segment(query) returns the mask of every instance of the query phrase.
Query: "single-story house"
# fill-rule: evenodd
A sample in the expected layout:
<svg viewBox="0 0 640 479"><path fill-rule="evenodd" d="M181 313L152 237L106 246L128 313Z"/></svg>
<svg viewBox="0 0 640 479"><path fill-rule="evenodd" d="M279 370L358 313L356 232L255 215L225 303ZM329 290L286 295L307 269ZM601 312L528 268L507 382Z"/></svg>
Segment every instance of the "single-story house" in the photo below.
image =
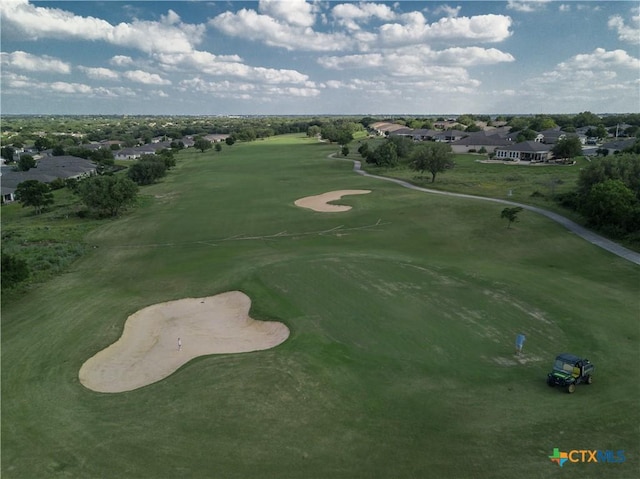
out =
<svg viewBox="0 0 640 479"><path fill-rule="evenodd" d="M478 151L484 148L488 153L492 153L498 148L513 145L514 143L510 138L504 137L499 134L491 135L486 134L487 132L474 132L461 139L451 142L451 147L454 153L466 153L472 150Z"/></svg>
<svg viewBox="0 0 640 479"><path fill-rule="evenodd" d="M613 141L607 142L603 144L600 148L600 150L607 150L607 154L614 154L632 146L639 140L636 138L621 138Z"/></svg>
<svg viewBox="0 0 640 479"><path fill-rule="evenodd" d="M225 140L232 135L228 134L209 134L205 136L204 137L204 138L212 143L217 143L225 141Z"/></svg>
<svg viewBox="0 0 640 479"><path fill-rule="evenodd" d="M448 130L444 131L440 131L433 136L433 140L437 142L446 142L450 143L461 139L468 134L464 132L459 130Z"/></svg>
<svg viewBox="0 0 640 479"><path fill-rule="evenodd" d="M507 146L495 148L495 159L509 161L519 161L542 162L548 162L552 157L551 147L542 143L534 141L526 141Z"/></svg>
<svg viewBox="0 0 640 479"><path fill-rule="evenodd" d="M58 178L66 179L73 178L78 179L90 176L96 174L96 165L94 162L77 157L67 155L63 156L55 156L45 157L38 161L36 168L32 168L27 171L14 171L11 169L3 167L0 185L2 200L6 203L16 200L14 194L17 187L21 182L29 180L36 180L45 183L49 183Z"/></svg>

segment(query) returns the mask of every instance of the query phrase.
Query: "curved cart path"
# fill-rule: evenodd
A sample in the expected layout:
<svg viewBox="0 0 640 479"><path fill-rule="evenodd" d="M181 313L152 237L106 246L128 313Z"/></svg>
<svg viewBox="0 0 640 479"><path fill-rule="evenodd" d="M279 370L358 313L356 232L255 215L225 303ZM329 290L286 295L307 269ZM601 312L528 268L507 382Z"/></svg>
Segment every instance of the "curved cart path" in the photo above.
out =
<svg viewBox="0 0 640 479"><path fill-rule="evenodd" d="M500 199L437 190L420 187L403 180L371 174L361 169L361 162L357 160L345 159L345 161L352 161L354 165L353 168L354 172L364 176L392 182L410 189L423 192L471 199L488 201L508 205L521 207L524 209L538 213L545 216L562 225L570 231L591 243L635 264L640 266L640 253L635 252L601 236L558 214L538 207ZM333 159L343 159L335 158L333 154L329 156Z"/></svg>

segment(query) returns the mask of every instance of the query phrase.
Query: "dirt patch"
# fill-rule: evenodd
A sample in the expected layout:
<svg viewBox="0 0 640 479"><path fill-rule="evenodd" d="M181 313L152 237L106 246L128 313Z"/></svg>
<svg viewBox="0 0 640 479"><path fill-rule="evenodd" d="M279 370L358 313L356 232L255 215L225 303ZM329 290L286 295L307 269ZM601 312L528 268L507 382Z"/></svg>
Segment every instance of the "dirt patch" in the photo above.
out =
<svg viewBox="0 0 640 479"><path fill-rule="evenodd" d="M243 293L236 290L214 296L202 298L190 298L152 305L133 314L126 321L122 335L118 340L86 361L79 371L80 382L86 387L94 391L111 393L129 391L154 383L168 376L192 359L204 355L258 351L272 348L284 342L289 337L289 330L283 323L258 321L249 317L251 299Z"/></svg>
<svg viewBox="0 0 640 479"><path fill-rule="evenodd" d="M353 207L344 205L335 205L329 204L329 202L338 200L344 196L353 195L367 194L371 192L370 190L339 190L325 193L318 195L306 197L296 200L294 204L297 206L314 210L320 212L342 212L350 210Z"/></svg>

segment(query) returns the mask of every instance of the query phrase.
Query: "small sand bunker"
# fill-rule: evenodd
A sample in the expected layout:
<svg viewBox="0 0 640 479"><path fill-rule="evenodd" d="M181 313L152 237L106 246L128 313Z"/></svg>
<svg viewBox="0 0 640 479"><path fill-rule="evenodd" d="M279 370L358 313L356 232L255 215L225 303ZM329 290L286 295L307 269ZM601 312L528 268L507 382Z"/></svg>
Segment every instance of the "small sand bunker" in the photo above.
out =
<svg viewBox="0 0 640 479"><path fill-rule="evenodd" d="M306 197L296 200L294 205L301 207L311 209L320 212L342 212L350 210L352 206L340 205L336 205L328 204L329 202L338 200L344 196L353 195L367 194L371 192L370 190L337 190L319 195Z"/></svg>
<svg viewBox="0 0 640 479"><path fill-rule="evenodd" d="M145 308L130 316L125 324L122 336L114 343L87 360L79 371L80 382L86 387L94 391L111 393L129 391L154 383L168 376L190 360L202 355L249 352L270 349L284 342L289 337L289 330L284 324L277 322L256 321L248 316L252 300L243 293L236 290L210 297L185 299L156 304Z"/></svg>

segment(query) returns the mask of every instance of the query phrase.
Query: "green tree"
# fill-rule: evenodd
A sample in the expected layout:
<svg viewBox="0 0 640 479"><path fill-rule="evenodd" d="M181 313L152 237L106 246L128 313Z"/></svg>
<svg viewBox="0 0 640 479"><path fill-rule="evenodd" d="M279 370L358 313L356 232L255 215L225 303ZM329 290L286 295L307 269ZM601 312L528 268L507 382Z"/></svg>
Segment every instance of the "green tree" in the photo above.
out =
<svg viewBox="0 0 640 479"><path fill-rule="evenodd" d="M582 146L579 138L575 137L568 137L559 140L552 149L555 158L573 158L582 155Z"/></svg>
<svg viewBox="0 0 640 479"><path fill-rule="evenodd" d="M311 125L307 130L307 137L312 137L310 138L316 137L321 134L321 128L317 125Z"/></svg>
<svg viewBox="0 0 640 479"><path fill-rule="evenodd" d="M9 254L1 253L1 283L2 289L14 287L18 283L28 278L29 274L29 269L26 261Z"/></svg>
<svg viewBox="0 0 640 479"><path fill-rule="evenodd" d="M51 141L45 137L39 137L34 141L34 145L38 152L51 148L53 146Z"/></svg>
<svg viewBox="0 0 640 479"><path fill-rule="evenodd" d="M386 140L385 142L376 148L370 158L367 159L368 163L370 160L379 166L396 166L398 163L398 159L397 148L395 144Z"/></svg>
<svg viewBox="0 0 640 479"><path fill-rule="evenodd" d="M230 136L225 139L225 143L229 146L231 146L235 143L236 139L232 136Z"/></svg>
<svg viewBox="0 0 640 479"><path fill-rule="evenodd" d="M146 158L132 164L127 172L127 176L132 180L139 185L147 185L155 182L166 175L166 166L164 162L161 158L152 158L146 159Z"/></svg>
<svg viewBox="0 0 640 479"><path fill-rule="evenodd" d="M502 210L501 214L501 218L505 218L508 220L508 224L507 228L510 228L511 224L518 221L517 215L524 209L521 207L507 207Z"/></svg>
<svg viewBox="0 0 640 479"><path fill-rule="evenodd" d="M214 148L216 152L220 152L222 150L222 146L221 143L217 142L216 143Z"/></svg>
<svg viewBox="0 0 640 479"><path fill-rule="evenodd" d="M341 150L342 155L346 157L347 156L348 156L350 150L349 149L347 146L343 146Z"/></svg>
<svg viewBox="0 0 640 479"><path fill-rule="evenodd" d="M8 161L13 161L15 150L12 146L6 146L1 148L0 152L0 156Z"/></svg>
<svg viewBox="0 0 640 479"><path fill-rule="evenodd" d="M30 155L26 154L21 154L17 163L17 169L20 171L27 171L32 168L36 168L36 162L34 158Z"/></svg>
<svg viewBox="0 0 640 479"><path fill-rule="evenodd" d="M83 203L88 207L95 210L101 214L115 216L125 207L135 202L138 190L136 183L126 176L116 175L110 175L108 176L95 176L84 180L79 183L77 187L77 191Z"/></svg>
<svg viewBox="0 0 640 479"><path fill-rule="evenodd" d="M593 186L582 205L581 211L593 226L613 232L623 233L629 231L629 227L637 215L638 201L633 191L626 186L621 180L615 179L609 179Z"/></svg>
<svg viewBox="0 0 640 479"><path fill-rule="evenodd" d="M529 141L533 140L537 137L538 133L532 129L526 128L518 133L516 141L518 142Z"/></svg>
<svg viewBox="0 0 640 479"><path fill-rule="evenodd" d="M370 151L368 143L367 144L366 142L361 144L358 148L358 152L361 156L363 158L367 158L371 152Z"/></svg>
<svg viewBox="0 0 640 479"><path fill-rule="evenodd" d="M54 203L53 196L50 187L46 184L36 180L27 180L18 184L15 193L17 200L21 203L23 207L29 206L33 206L35 210L35 214L40 214L45 207Z"/></svg>
<svg viewBox="0 0 640 479"><path fill-rule="evenodd" d="M212 148L212 143L209 141L203 138L197 138L194 142L194 147L202 152Z"/></svg>
<svg viewBox="0 0 640 479"><path fill-rule="evenodd" d="M426 170L432 174L432 178L431 183L435 182L436 174L454 167L454 162L452 156L452 151L450 145L446 143L436 142L431 142L418 145L413 151L410 156L410 167L414 170L419 171L422 175Z"/></svg>

